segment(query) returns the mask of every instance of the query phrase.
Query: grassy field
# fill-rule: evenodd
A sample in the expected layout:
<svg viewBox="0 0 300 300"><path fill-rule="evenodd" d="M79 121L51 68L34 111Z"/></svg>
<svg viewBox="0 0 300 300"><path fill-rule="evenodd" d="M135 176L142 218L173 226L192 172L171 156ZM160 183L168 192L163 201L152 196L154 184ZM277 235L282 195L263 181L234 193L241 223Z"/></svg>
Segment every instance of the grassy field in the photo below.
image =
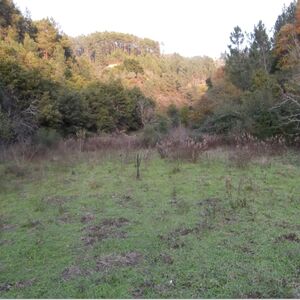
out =
<svg viewBox="0 0 300 300"><path fill-rule="evenodd" d="M229 160L227 153L220 150L204 154L197 163L179 162L160 159L156 153L148 153L141 163L141 180L135 178L135 154L127 155L112 154L104 156L100 153L82 154L77 157L55 158L18 165L11 162L0 164L0 297L5 298L162 298L291 297L300 297L300 155L295 153L288 153L279 157L259 158L243 168L238 168Z"/></svg>

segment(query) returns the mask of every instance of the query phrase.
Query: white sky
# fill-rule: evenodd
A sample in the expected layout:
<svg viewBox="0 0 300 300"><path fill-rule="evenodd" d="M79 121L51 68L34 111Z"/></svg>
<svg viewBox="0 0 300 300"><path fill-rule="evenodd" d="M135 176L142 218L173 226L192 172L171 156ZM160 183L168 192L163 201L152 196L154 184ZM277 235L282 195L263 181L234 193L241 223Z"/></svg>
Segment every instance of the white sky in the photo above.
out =
<svg viewBox="0 0 300 300"><path fill-rule="evenodd" d="M35 20L47 17L53 17L65 33L72 36L91 33L97 31L113 31L133 34L142 37L147 37L165 43L161 48L164 54L176 52L184 56L206 55L217 58L226 50L229 43L229 36L234 26L238 25L249 33L261 18L270 31L282 9L283 4L289 5L292 0L80 0L14 0L15 4L24 12L27 7L31 13L31 17Z"/></svg>

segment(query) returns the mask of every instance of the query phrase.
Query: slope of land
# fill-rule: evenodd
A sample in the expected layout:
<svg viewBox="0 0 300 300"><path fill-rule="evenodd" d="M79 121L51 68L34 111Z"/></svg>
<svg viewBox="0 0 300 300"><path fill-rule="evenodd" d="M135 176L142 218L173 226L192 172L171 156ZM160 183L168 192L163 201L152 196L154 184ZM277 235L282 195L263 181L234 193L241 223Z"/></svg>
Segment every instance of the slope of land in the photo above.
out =
<svg viewBox="0 0 300 300"><path fill-rule="evenodd" d="M219 63L208 57L200 57L186 58L176 54L164 55L160 53L160 47L158 42L146 38L142 39L133 35L114 32L96 32L86 36L81 36L73 39L73 51L78 59L86 59L91 65L95 76L101 80L110 80L113 78L118 78L126 85L130 87L137 86L148 96L154 97L159 108L165 108L171 104L174 104L179 107L185 105L191 105L203 95L207 88L205 80L210 77L215 70ZM140 67L140 71L136 74L125 65L128 60L136 62Z"/></svg>

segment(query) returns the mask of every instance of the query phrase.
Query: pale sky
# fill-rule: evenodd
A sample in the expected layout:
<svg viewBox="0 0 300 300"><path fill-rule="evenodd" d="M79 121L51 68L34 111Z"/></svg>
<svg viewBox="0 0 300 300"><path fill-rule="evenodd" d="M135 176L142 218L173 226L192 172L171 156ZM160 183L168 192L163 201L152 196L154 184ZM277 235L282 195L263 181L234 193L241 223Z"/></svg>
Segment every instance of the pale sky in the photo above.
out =
<svg viewBox="0 0 300 300"><path fill-rule="evenodd" d="M164 44L161 47L163 53L172 53L176 52L184 56L206 55L217 58L226 50L229 43L229 36L234 26L238 25L244 30L250 32L258 21L262 20L270 31L282 9L284 4L288 5L293 0L80 0L14 0L15 4L24 12L27 7L33 20L49 17L53 17L65 33L71 36L91 33L97 31L113 31L133 34L142 37L147 37Z"/></svg>

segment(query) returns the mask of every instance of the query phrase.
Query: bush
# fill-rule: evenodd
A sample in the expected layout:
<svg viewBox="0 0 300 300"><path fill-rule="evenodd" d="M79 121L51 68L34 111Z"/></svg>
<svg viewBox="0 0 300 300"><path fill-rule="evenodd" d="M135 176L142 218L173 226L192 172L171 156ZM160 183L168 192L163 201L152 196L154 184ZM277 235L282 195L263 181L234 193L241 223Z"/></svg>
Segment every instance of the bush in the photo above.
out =
<svg viewBox="0 0 300 300"><path fill-rule="evenodd" d="M42 147L49 148L53 147L58 144L58 143L61 138L60 134L55 130L50 128L40 128L38 130L33 138L33 144L37 145Z"/></svg>
<svg viewBox="0 0 300 300"><path fill-rule="evenodd" d="M152 125L146 125L142 133L142 144L147 147L154 147L160 140L161 136L156 127Z"/></svg>
<svg viewBox="0 0 300 300"><path fill-rule="evenodd" d="M170 122L168 118L162 115L157 115L155 120L151 123L147 124L144 128L142 132L142 144L147 147L154 147L165 135L169 133L170 127Z"/></svg>
<svg viewBox="0 0 300 300"><path fill-rule="evenodd" d="M201 153L207 149L206 141L201 142L197 142L197 141L190 137L189 133L186 129L182 128L178 128L168 133L170 134L157 144L157 149L161 157L162 158L166 158L178 160L185 160L193 162L197 161Z"/></svg>
<svg viewBox="0 0 300 300"><path fill-rule="evenodd" d="M169 117L170 118L172 127L178 127L180 123L180 113L177 107L173 104L170 104L167 110L167 114Z"/></svg>

